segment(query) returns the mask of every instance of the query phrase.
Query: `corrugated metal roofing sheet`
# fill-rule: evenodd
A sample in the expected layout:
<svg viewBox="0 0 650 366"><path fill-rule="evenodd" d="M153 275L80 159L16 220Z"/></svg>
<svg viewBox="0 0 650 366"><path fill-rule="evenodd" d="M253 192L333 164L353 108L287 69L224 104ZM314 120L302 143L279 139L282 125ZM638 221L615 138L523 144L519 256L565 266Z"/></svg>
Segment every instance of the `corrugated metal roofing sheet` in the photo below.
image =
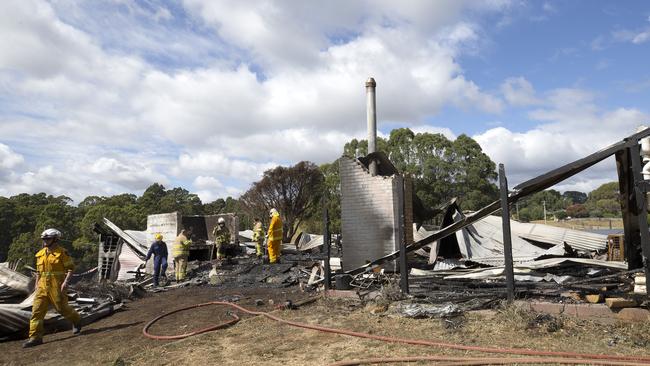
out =
<svg viewBox="0 0 650 366"><path fill-rule="evenodd" d="M625 263L582 258L549 258L515 265L514 269L515 273L522 273L529 272L533 270L555 267L563 265L577 264L598 267L602 267L625 270L628 266ZM494 268L484 268L469 270L465 273L454 275L446 276L445 279L479 279L493 277L502 277L504 272L504 266L499 266Z"/></svg>
<svg viewBox="0 0 650 366"><path fill-rule="evenodd" d="M500 218L497 217L498 221L486 219L481 220L457 232L456 236L462 256L466 259L475 262L488 265L496 266L504 264L503 248L503 237ZM532 244L525 240L512 234L512 245L513 263L519 263L528 262L546 254L546 250Z"/></svg>
<svg viewBox="0 0 650 366"><path fill-rule="evenodd" d="M575 230L548 225L532 223L522 223L511 219L511 231L513 236L517 236L521 238L546 243L553 245L562 245L566 242L571 247L576 250L583 251L593 251L606 249L607 245L607 236L600 234L583 231ZM501 228L502 223L502 219L498 216L488 216L481 221L489 222Z"/></svg>
<svg viewBox="0 0 650 366"><path fill-rule="evenodd" d="M23 293L26 295L31 292L29 288L30 278L22 274L11 269L6 265L4 266L0 266L0 287L5 288L2 292L7 292L11 291L19 293Z"/></svg>
<svg viewBox="0 0 650 366"><path fill-rule="evenodd" d="M304 251L312 249L323 245L323 235L303 233L298 243L297 242L297 247L299 251Z"/></svg>
<svg viewBox="0 0 650 366"><path fill-rule="evenodd" d="M128 271L135 271L143 263L143 259L136 253L130 245L122 245L121 251L118 258L120 266L117 279L120 280L125 280L130 279L136 276L132 273L128 273Z"/></svg>
<svg viewBox="0 0 650 366"><path fill-rule="evenodd" d="M26 328L28 326L31 315L31 310L23 310L16 306L10 306L6 304L0 307L0 334L9 334L14 333Z"/></svg>
<svg viewBox="0 0 650 366"><path fill-rule="evenodd" d="M551 225L522 223L511 219L511 235L514 264L530 262L542 256L551 255L559 256L565 254L564 243L579 251L593 251L606 249L606 236L598 234L550 226ZM503 251L503 243L502 220L500 216L488 216L457 232L456 236L461 254L465 259L482 264L494 266L500 266L504 264ZM529 240L552 245L548 250L530 243Z"/></svg>
<svg viewBox="0 0 650 366"><path fill-rule="evenodd" d="M114 232L124 240L127 244L131 245L133 250L139 253L142 257L146 256L148 250L148 246L146 242L147 241L141 242L140 235L137 235L138 239L135 238L128 234L113 223L109 219L104 218L103 220L106 225ZM132 233L139 233L134 231L129 231Z"/></svg>

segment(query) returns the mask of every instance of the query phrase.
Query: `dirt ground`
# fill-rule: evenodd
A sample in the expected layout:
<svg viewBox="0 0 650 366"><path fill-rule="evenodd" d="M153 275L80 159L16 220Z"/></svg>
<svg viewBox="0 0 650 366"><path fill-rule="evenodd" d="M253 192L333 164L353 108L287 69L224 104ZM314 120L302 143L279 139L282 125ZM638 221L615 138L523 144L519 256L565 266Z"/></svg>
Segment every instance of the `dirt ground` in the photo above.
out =
<svg viewBox="0 0 650 366"><path fill-rule="evenodd" d="M242 316L242 321L232 327L176 341L158 341L145 338L141 333L144 324L164 311L203 302L239 297L237 303L253 310L274 310L267 300L272 299L276 305L287 299L297 301L308 296L296 289L240 289L218 290L213 287L194 287L155 294L128 304L125 310L85 327L80 336L74 337L67 331L45 336L45 345L23 351L20 341L0 343L0 363L10 365L38 364L43 365L149 365L153 363L163 365L217 364L222 365L325 365L338 361L370 357L430 355L486 356L482 353L389 343L320 332L282 325L261 317ZM471 345L511 347L545 350L626 355L648 355L650 347L650 323L624 323L605 325L578 319L538 315L513 308L468 313L452 320L428 319L409 319L397 315L394 308L374 314L381 306L340 299L327 298L294 310L277 310L273 313L285 319L382 335L443 341ZM160 321L151 331L156 334L171 334L182 333L226 320L228 308L206 307L173 315ZM264 299L265 306L255 306L255 299Z"/></svg>
<svg viewBox="0 0 650 366"><path fill-rule="evenodd" d="M276 305L288 299L295 301L308 297L296 287L288 289L261 288L221 289L209 286L182 288L159 293L149 294L147 297L126 303L122 309L111 316L99 320L84 327L80 335L74 336L68 331L45 335L43 345L28 349L21 349L24 340L0 343L0 365L112 365L117 360L127 358L158 347L171 341L150 340L142 335L142 329L151 319L168 311L186 306L213 301L230 301L234 298L239 298L237 304L263 311L272 311ZM209 306L178 313L160 320L150 329L150 333L160 335L182 334L230 319L225 308ZM256 299L264 300L265 306L255 306ZM274 304L270 305L268 300L273 300ZM245 320L246 315L240 315Z"/></svg>

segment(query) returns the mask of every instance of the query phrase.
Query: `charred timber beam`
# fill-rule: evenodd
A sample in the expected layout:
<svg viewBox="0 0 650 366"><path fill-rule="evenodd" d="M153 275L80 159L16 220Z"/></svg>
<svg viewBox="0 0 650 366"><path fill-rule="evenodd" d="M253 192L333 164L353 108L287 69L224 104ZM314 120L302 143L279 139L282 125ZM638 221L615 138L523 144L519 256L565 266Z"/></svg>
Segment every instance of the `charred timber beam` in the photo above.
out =
<svg viewBox="0 0 650 366"><path fill-rule="evenodd" d="M504 249L505 272L506 278L508 301L511 304L514 300L514 293L515 289L512 250L509 205L508 200L508 190L507 179L505 175L505 169L503 164L499 164L499 174L502 222L503 241Z"/></svg>
<svg viewBox="0 0 650 366"><path fill-rule="evenodd" d="M639 224L642 254L642 261L646 279L646 283L650 283L650 234L647 219L648 215L646 195L640 187L645 186L642 175L640 149L638 144L634 144L630 149L632 164L632 168L635 185L636 210Z"/></svg>

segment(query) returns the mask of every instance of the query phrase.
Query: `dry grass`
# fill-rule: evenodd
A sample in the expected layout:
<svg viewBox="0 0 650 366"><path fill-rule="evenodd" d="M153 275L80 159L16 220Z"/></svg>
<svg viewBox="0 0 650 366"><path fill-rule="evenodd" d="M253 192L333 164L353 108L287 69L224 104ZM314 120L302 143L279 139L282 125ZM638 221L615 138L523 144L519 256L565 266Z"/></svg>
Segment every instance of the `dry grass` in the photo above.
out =
<svg viewBox="0 0 650 366"><path fill-rule="evenodd" d="M621 354L647 354L647 347L650 343L650 323L605 325L569 318L545 317L513 307L504 307L496 311L483 311L470 313L461 318L448 321L436 319L406 319L395 314L393 305L387 312L376 315L370 314L367 307L352 301L325 299L310 307L294 311L282 311L277 314L286 319L396 337L425 339L464 344L497 347L510 347L571 352ZM174 365L217 363L224 365L285 365L326 364L340 360L387 356L439 355L472 356L485 355L480 353L383 342L294 328L258 317L248 319L227 330L219 331L163 345L143 352L127 360L127 364L144 365L158 359Z"/></svg>
<svg viewBox="0 0 650 366"><path fill-rule="evenodd" d="M546 224L548 225L578 230L608 229L623 229L623 223L622 218L581 218L579 219L575 219L560 221L547 220ZM544 220L536 220L531 222L544 224Z"/></svg>

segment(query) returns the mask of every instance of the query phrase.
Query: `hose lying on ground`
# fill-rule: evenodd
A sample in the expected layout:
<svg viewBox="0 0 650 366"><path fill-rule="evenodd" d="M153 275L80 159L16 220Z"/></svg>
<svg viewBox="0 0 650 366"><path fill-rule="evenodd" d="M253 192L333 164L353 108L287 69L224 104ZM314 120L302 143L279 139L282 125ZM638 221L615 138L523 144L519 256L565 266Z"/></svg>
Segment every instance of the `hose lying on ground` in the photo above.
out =
<svg viewBox="0 0 650 366"><path fill-rule="evenodd" d="M229 312L227 313L234 319L202 329L179 335L153 335L148 332L148 328L154 323L162 318L175 313L189 309L212 305L220 305L228 303L212 302L199 304L174 310L163 314L153 319L144 326L143 331L143 335L149 338L159 340L171 340L187 338L187 337L215 330L228 327L236 323L241 319L236 314Z"/></svg>
<svg viewBox="0 0 650 366"><path fill-rule="evenodd" d="M234 324L240 319L234 314L229 314L235 319L214 326L182 335L162 336L150 335L147 329L158 320L171 314L190 309L212 305L220 305L232 307L244 313L252 315L259 315L278 322L296 327L330 333L346 335L354 337L370 339L386 342L430 346L442 348L489 353L497 353L530 356L546 356L567 358L568 363L581 363L570 361L580 360L584 363L590 363L594 360L625 361L635 361L641 364L650 364L650 357L644 356L624 356L554 351L543 351L527 349L507 348L472 346L428 340L400 338L370 334L341 329L337 329L287 320L281 318L266 312L249 310L235 303L216 301L180 308L158 316L145 325L143 329L143 335L152 339L181 339L194 335L226 327ZM357 360L356 363L342 365L360 364L363 360ZM626 363L600 363L602 364L624 364Z"/></svg>
<svg viewBox="0 0 650 366"><path fill-rule="evenodd" d="M393 357L379 358L373 358L342 361L330 364L329 366L353 366L371 364L410 362L429 361L437 361L436 366L477 365L497 365L520 364L575 364L604 365L615 366L613 365L640 366L647 365L647 363L637 363L626 361L621 361L599 360L579 358L561 358L539 357L499 357L489 358L441 356L434 356Z"/></svg>

